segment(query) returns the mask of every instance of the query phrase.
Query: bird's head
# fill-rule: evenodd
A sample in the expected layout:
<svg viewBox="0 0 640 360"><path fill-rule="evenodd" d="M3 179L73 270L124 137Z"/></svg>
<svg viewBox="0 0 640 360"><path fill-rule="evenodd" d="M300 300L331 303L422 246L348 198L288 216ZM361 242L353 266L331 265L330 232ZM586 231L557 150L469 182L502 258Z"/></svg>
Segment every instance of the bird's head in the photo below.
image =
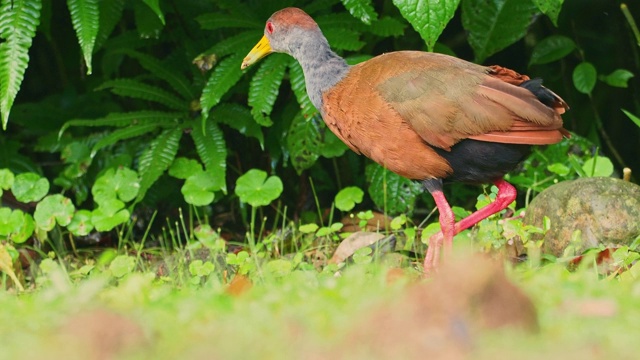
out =
<svg viewBox="0 0 640 360"><path fill-rule="evenodd" d="M241 69L244 69L255 63L272 52L277 52L286 53L291 55L295 48L299 46L304 39L306 34L310 32L320 32L318 26L314 20L301 9L290 7L276 12L267 20L264 31L264 35L260 41L256 44L242 62Z"/></svg>

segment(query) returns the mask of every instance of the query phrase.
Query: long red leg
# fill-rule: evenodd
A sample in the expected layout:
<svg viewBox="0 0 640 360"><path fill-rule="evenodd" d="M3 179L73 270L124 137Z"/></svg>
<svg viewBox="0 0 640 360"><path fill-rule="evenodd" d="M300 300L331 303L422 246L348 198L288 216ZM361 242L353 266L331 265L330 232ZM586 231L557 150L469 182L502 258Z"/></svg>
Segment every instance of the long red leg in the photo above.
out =
<svg viewBox="0 0 640 360"><path fill-rule="evenodd" d="M452 226L449 218L454 219L452 210L440 189L429 190L434 197L440 214L441 232L434 235L429 239L429 246L424 264L424 270L427 275L437 268L440 248L444 241L445 249L450 249L452 245L453 236L485 219L490 216L503 210L509 206L515 199L517 195L516 189L502 178L493 182L498 188L496 200L483 208L473 213ZM446 214L444 224L442 214Z"/></svg>

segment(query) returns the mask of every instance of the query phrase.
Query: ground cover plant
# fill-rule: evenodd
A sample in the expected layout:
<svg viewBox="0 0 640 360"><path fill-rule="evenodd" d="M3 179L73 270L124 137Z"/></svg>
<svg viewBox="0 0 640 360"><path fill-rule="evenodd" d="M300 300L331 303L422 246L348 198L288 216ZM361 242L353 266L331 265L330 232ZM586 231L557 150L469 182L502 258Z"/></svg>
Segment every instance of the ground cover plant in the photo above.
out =
<svg viewBox="0 0 640 360"><path fill-rule="evenodd" d="M635 357L637 311L638 237L615 249L594 248L577 261L570 248L561 257L540 253L543 244L534 237L553 223L538 227L524 224L520 216L534 196L555 183L582 177L602 176L636 178L627 169L640 169L640 105L637 100L640 35L634 21L640 13L637 3L599 0L383 1L360 0L220 1L77 0L0 0L0 182L0 359L20 357L87 358L423 358L429 356L445 358ZM424 280L419 269L429 236L439 230L432 200L416 185L351 152L327 129L306 94L302 69L289 57L276 53L254 68L240 71L242 58L261 35L266 17L283 6L301 6L318 21L333 48L353 64L387 51L408 49L443 52L484 64L501 64L542 79L572 106L564 121L574 136L557 145L539 148L506 179L517 186L521 195L508 211L456 236L456 252L464 253L433 279ZM458 218L488 203L496 193L490 186L476 199L478 189L456 184L445 189ZM515 257L513 248L516 243L527 249L528 257Z"/></svg>

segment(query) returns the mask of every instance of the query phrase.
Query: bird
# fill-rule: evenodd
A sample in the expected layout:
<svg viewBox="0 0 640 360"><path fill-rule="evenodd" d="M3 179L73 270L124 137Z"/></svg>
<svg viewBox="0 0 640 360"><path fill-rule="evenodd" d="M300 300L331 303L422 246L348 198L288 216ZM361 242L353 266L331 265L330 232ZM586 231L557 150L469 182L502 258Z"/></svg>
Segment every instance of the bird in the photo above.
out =
<svg viewBox="0 0 640 360"><path fill-rule="evenodd" d="M240 69L245 69L272 52L290 54L302 67L309 99L319 111L328 128L353 151L369 158L389 170L403 177L420 182L433 197L439 213L440 231L429 239L423 267L425 275L436 272L442 255L445 259L452 251L453 237L460 232L505 209L516 199L517 191L503 176L515 168L531 151L532 146L554 144L571 135L563 126L562 115L569 107L561 97L542 85L542 79L532 79L508 68L496 65L484 66L452 56L431 52L406 50L384 53L355 65L348 65L344 59L334 52L316 22L301 9L290 7L275 12L266 22L262 39L254 46L243 60ZM494 201L457 222L443 191L443 183L460 182L474 184L494 183L498 190Z"/></svg>

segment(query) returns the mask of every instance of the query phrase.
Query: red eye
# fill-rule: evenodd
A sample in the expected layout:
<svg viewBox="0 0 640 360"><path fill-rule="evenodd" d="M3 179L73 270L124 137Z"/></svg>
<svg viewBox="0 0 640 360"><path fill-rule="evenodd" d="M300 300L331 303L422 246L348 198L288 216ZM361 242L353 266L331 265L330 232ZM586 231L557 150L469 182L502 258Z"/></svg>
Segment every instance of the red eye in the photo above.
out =
<svg viewBox="0 0 640 360"><path fill-rule="evenodd" d="M266 27L266 31L270 34L272 34L274 30L273 24L271 22L267 22Z"/></svg>

